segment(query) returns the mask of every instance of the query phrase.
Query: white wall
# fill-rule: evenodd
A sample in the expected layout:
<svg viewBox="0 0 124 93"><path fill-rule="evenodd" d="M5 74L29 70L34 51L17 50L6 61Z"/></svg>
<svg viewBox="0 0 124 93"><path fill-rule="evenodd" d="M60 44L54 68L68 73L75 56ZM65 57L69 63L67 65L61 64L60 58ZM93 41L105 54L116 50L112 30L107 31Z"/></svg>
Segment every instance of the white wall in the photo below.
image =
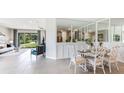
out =
<svg viewBox="0 0 124 93"><path fill-rule="evenodd" d="M46 18L0 18L0 23L7 27L18 29L34 29L45 28Z"/></svg>
<svg viewBox="0 0 124 93"><path fill-rule="evenodd" d="M13 39L13 34L12 30L9 29L4 27L0 26L0 32L4 34L7 42L14 40Z"/></svg>
<svg viewBox="0 0 124 93"><path fill-rule="evenodd" d="M55 18L49 18L47 19L46 20L46 57L49 58L56 59L56 37L57 33L56 20Z"/></svg>

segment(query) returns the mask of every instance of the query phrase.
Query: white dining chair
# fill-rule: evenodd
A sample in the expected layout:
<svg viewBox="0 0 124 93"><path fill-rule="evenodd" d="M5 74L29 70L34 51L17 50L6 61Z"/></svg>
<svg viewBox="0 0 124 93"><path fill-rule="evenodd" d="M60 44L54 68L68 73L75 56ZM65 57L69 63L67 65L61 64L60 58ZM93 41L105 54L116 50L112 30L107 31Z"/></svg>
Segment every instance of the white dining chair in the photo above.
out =
<svg viewBox="0 0 124 93"><path fill-rule="evenodd" d="M84 46L81 44L80 46L79 44L78 50L84 51L82 50L84 50Z"/></svg>
<svg viewBox="0 0 124 93"><path fill-rule="evenodd" d="M75 55L79 55L79 52L78 51L80 50L80 46L78 45L74 45L74 49Z"/></svg>
<svg viewBox="0 0 124 93"><path fill-rule="evenodd" d="M120 47L116 46L112 48L110 52L111 53L108 53L106 58L105 59L106 62L108 62L109 70L110 74L112 71L112 65L115 65L117 70L118 71L119 71L118 60L119 55L118 48Z"/></svg>
<svg viewBox="0 0 124 93"><path fill-rule="evenodd" d="M104 63L103 64L105 53L106 53L104 48L100 49L99 50L95 52L94 57L92 55L92 58L88 58L88 59L89 64L93 67L94 75L96 73L96 69L99 68L101 68L102 69L104 74L105 74Z"/></svg>
<svg viewBox="0 0 124 93"><path fill-rule="evenodd" d="M68 48L70 56L70 60L68 68L70 69L71 65L74 65L74 73L76 74L77 71L75 70L77 70L77 66L81 67L83 70L84 71L88 71L86 65L86 59L84 58L80 55L76 55L76 51L75 46L74 47L73 45L68 47L69 49Z"/></svg>

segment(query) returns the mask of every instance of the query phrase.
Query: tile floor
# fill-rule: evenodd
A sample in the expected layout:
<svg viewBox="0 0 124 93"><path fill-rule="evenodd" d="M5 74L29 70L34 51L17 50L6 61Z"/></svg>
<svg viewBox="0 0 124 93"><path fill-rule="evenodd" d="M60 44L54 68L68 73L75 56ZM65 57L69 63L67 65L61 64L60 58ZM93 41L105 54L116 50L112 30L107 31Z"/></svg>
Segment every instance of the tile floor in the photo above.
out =
<svg viewBox="0 0 124 93"><path fill-rule="evenodd" d="M47 59L41 56L38 56L37 59L37 63L36 60L35 56L32 57L32 59L28 58L26 58L23 60L22 60L17 57L11 56L7 56L9 57L0 57L0 73L3 74L73 74L73 65L70 70L68 68L69 60L65 59L66 60L55 60ZM112 74L123 74L124 72L124 63L119 63L120 70L119 72L113 67L115 69L112 69ZM93 74L93 71L92 70L88 72L83 72L79 67L77 70L77 74ZM99 74L103 74L102 70L101 69L97 69L97 73ZM106 73L109 74L109 70L108 67L105 67ZM28 60L29 59L31 60Z"/></svg>

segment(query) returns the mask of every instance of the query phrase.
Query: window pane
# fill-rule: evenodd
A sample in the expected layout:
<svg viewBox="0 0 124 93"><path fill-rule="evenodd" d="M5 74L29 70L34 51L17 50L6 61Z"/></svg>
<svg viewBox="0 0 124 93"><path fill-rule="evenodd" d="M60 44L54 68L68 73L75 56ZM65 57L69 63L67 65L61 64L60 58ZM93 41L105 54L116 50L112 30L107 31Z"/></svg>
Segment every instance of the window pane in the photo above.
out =
<svg viewBox="0 0 124 93"><path fill-rule="evenodd" d="M124 44L124 25L122 25L122 41Z"/></svg>
<svg viewBox="0 0 124 93"><path fill-rule="evenodd" d="M113 41L117 42L121 42L121 26L119 26L115 25L114 27L113 40Z"/></svg>
<svg viewBox="0 0 124 93"><path fill-rule="evenodd" d="M109 35L108 32L109 34L108 30L109 31L108 29L109 25L109 20L103 20L105 21L98 22L98 42L108 42L109 37L108 39Z"/></svg>

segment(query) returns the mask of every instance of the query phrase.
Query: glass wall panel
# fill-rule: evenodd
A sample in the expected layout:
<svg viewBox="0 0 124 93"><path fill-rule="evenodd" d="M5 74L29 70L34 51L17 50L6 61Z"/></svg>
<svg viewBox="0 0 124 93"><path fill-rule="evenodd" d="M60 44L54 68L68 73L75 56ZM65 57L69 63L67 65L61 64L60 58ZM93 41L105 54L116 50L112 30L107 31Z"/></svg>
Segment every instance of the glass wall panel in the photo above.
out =
<svg viewBox="0 0 124 93"><path fill-rule="evenodd" d="M122 25L122 41L124 44L124 25Z"/></svg>
<svg viewBox="0 0 124 93"><path fill-rule="evenodd" d="M72 33L72 42L78 42L83 40L81 39L82 37L82 33L81 29L75 28L73 28Z"/></svg>
<svg viewBox="0 0 124 93"><path fill-rule="evenodd" d="M71 42L71 27L58 27L57 30L57 42Z"/></svg>
<svg viewBox="0 0 124 93"><path fill-rule="evenodd" d="M95 42L95 35L96 29L95 28L95 24L91 24L93 25L89 25L87 29L88 33L88 41L91 43ZM86 37L87 37L87 36L86 35Z"/></svg>
<svg viewBox="0 0 124 93"><path fill-rule="evenodd" d="M109 40L110 33L109 28L109 20L103 20L105 21L98 22L98 29L97 27L98 31L97 34L98 32L98 42L108 42Z"/></svg>
<svg viewBox="0 0 124 93"><path fill-rule="evenodd" d="M113 41L117 42L121 42L121 26L117 25L116 24L114 31L113 37Z"/></svg>
<svg viewBox="0 0 124 93"><path fill-rule="evenodd" d="M111 30L112 34L111 32L112 36L112 42L119 42L123 41L122 38L123 40L122 36L123 34L122 33L122 29L121 25L113 25L111 26Z"/></svg>
<svg viewBox="0 0 124 93"><path fill-rule="evenodd" d="M82 38L81 37L82 41L85 41L85 28L82 28L81 34L83 35L81 36Z"/></svg>

